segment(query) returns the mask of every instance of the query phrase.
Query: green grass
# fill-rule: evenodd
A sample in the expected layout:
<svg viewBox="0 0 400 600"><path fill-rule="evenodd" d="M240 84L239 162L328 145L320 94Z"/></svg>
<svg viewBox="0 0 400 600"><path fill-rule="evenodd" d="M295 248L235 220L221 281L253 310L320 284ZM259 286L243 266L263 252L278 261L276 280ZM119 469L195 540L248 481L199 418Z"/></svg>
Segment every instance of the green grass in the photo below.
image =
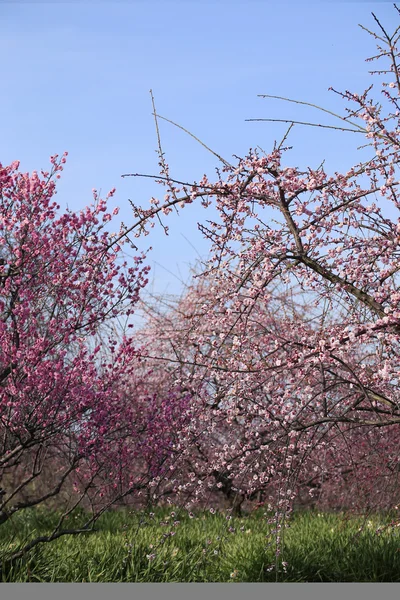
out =
<svg viewBox="0 0 400 600"><path fill-rule="evenodd" d="M106 513L97 524L96 532L73 537L66 536L48 544L42 544L12 567L3 568L2 581L63 582L262 582L271 581L304 582L389 582L400 581L400 535L397 529L388 528L379 535L375 534L376 526L390 522L389 516L376 516L363 519L337 514L309 512L296 513L291 520L291 527L284 530L284 550L279 559L279 569L267 570L275 561L275 544L266 548L270 527L261 513L227 521L223 514L197 513L192 520L178 509L155 509L155 516L151 517L148 512L134 513L123 511ZM42 535L50 531L57 518L56 514L33 509L1 527L0 552L3 557L26 542L32 534ZM78 524L81 517L78 513L69 519ZM281 560L287 562L286 573L282 567ZM235 533L228 532L228 527L235 527ZM177 514L171 517L172 510Z"/></svg>

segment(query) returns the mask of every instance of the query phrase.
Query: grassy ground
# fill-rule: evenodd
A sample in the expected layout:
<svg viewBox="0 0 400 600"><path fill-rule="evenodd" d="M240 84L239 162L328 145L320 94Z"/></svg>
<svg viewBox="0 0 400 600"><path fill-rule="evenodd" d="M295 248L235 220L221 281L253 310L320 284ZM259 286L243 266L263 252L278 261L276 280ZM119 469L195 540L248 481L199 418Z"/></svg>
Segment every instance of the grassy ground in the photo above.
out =
<svg viewBox="0 0 400 600"><path fill-rule="evenodd" d="M132 514L122 511L105 514L98 523L96 532L73 537L67 536L50 543L40 545L32 553L10 569L3 569L2 581L65 582L258 582L274 581L303 582L400 582L400 533L397 528L387 528L377 535L376 528L390 521L390 517L349 518L342 514L307 512L294 514L290 528L284 530L284 550L278 561L278 571L270 566L275 563L275 545L267 546L270 527L260 513L228 521L223 514L198 513L192 518L176 509L157 510L153 516L148 513ZM34 530L36 536L46 534L58 515L35 511L1 526L0 552L3 557L26 541ZM78 515L72 518L76 524L79 520Z"/></svg>

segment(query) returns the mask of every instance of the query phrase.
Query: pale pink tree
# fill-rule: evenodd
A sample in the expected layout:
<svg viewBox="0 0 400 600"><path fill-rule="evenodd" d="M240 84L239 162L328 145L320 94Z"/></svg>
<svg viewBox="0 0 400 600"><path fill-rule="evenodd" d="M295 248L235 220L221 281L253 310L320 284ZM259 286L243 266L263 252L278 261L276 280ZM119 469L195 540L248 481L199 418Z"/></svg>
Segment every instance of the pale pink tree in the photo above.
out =
<svg viewBox="0 0 400 600"><path fill-rule="evenodd" d="M240 415L247 442L241 446L234 474L239 478L249 471L261 483L275 480L278 506L287 506L294 498L299 481L306 485L313 459L325 486L336 479L338 491L345 480L351 462L351 477L374 487L379 472L384 482L392 472L392 484L396 477L399 448L400 403L398 398L400 313L399 309L400 203L398 194L400 149L400 82L397 45L399 30L390 36L374 16L379 30L372 34L378 43L378 55L369 60L387 60L386 69L373 72L381 86L380 99L372 97L371 87L361 94L346 91L340 94L348 105L337 129L364 137L370 157L350 167L346 172L329 174L322 165L304 170L284 165L286 138L269 153L253 151L233 165L224 160L216 182L205 176L195 185L173 179L160 149L161 175L157 178L167 189L164 203L152 197L150 209L135 208L138 224L145 232L161 214L196 201L215 208L219 217L198 226L210 243L210 257L202 273L209 285L208 296L180 318L188 320L180 343L170 343L168 359L177 368L177 379L182 386L191 385L203 407L201 436L212 435L221 421L229 423ZM226 444L213 468L232 463L231 448ZM339 456L344 468L332 469ZM350 459L352 452L363 456L362 461ZM328 460L320 460L326 447ZM177 340L172 330L165 335ZM271 460L278 451L280 459Z"/></svg>

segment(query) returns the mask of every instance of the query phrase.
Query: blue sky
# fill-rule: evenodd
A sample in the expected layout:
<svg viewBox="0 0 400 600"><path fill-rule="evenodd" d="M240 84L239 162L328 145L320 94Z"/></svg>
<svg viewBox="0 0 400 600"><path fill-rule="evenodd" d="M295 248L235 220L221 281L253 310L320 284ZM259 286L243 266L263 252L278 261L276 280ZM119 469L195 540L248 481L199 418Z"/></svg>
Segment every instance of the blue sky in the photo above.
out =
<svg viewBox="0 0 400 600"><path fill-rule="evenodd" d="M133 222L128 198L145 207L152 195L163 195L163 190L149 179L121 178L121 174L134 172L157 174L157 144L149 92L152 87L158 112L188 129L228 160L258 145L268 151L286 130L286 125L244 121L248 118L289 118L335 124L332 120L306 107L258 98L256 94L271 94L309 101L340 112L344 105L327 87L361 92L372 82L364 59L376 53L373 39L358 27L358 23L373 28L372 10L391 31L398 21L390 2L323 2L305 3L234 1L148 2L85 3L29 2L0 3L1 109L0 163L7 164L18 158L24 171L47 168L49 155L69 151L68 161L58 188L58 202L77 211L92 201L92 188L101 189L104 196L114 186L118 190L111 204L121 206L120 216L126 224ZM181 288L179 278L187 279L189 266L199 254L204 256L208 249L195 224L208 215L194 204L168 220L170 235L166 238L159 227L139 243L142 250L154 246L148 260L153 268L151 289L159 293L178 293ZM358 136L296 126L289 141L295 147L286 158L286 164L315 167L325 158L327 170L347 170L357 159L356 146L362 142ZM198 181L205 172L211 176L218 161L191 138L168 123L160 123L162 140L173 178Z"/></svg>

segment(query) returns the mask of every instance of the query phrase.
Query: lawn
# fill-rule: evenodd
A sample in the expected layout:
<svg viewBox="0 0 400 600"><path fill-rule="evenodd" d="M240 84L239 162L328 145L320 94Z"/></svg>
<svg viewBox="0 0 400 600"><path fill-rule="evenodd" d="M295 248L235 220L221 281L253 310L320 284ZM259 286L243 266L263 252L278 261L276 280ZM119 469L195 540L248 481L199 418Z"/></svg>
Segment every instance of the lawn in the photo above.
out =
<svg viewBox="0 0 400 600"><path fill-rule="evenodd" d="M400 533L396 527L387 527L394 515L378 515L366 517L351 517L342 513L297 512L291 517L290 527L283 530L284 549L276 562L274 537L269 536L271 528L262 512L239 518L228 519L226 514L212 514L206 511L191 515L178 509L170 508L141 512L115 511L103 515L96 525L96 531L78 536L65 536L51 543L40 545L11 568L3 568L2 580L10 582L261 582L274 581L303 582L400 582ZM2 558L28 541L33 532L35 536L46 534L59 516L55 513L33 510L2 526L0 549ZM78 514L69 518L76 524L82 517ZM380 533L375 532L379 526L384 527Z"/></svg>

